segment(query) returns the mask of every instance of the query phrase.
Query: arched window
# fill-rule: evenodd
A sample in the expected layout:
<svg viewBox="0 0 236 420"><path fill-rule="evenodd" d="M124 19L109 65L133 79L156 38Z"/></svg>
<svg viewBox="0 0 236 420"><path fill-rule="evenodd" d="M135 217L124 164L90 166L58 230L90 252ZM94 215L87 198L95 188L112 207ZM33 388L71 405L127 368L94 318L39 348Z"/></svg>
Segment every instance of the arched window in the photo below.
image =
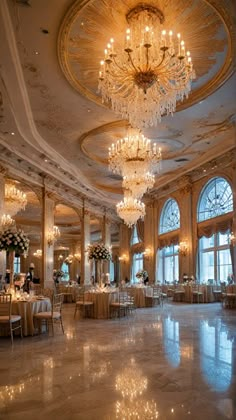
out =
<svg viewBox="0 0 236 420"><path fill-rule="evenodd" d="M233 196L231 187L227 181L223 178L217 177L212 179L207 183L202 192L200 198L198 208L198 222L204 221L221 215L229 212L233 211Z"/></svg>
<svg viewBox="0 0 236 420"><path fill-rule="evenodd" d="M222 233L218 231L209 237L204 236L199 239L199 252L198 256L199 276L200 282L208 283L219 282L227 282L231 278L232 272L232 264L229 245L229 236L230 230L229 230ZM220 178L215 177L209 181L203 189L199 199L198 210L198 222L202 222L233 211L233 197L232 190L228 182L224 178L218 177Z"/></svg>
<svg viewBox="0 0 236 420"><path fill-rule="evenodd" d="M180 226L180 215L179 208L177 202L173 199L169 199L165 204L163 208L161 213L160 222L159 233L161 234L169 232L178 229Z"/></svg>
<svg viewBox="0 0 236 420"><path fill-rule="evenodd" d="M170 243L169 245L159 250L157 255L158 261L157 267L158 267L157 275L157 279L162 282L171 282L178 281L179 275L179 259L178 246L176 243L175 245ZM174 199L170 199L166 201L161 213L160 220L159 234L163 234L174 231L180 228L180 214L179 207L177 203Z"/></svg>

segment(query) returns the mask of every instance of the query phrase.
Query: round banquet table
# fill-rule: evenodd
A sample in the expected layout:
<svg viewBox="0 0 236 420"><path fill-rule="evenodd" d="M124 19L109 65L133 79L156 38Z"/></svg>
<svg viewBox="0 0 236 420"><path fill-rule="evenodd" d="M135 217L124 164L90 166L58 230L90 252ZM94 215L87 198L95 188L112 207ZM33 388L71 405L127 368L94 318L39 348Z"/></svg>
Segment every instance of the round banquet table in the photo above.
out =
<svg viewBox="0 0 236 420"><path fill-rule="evenodd" d="M60 293L64 294L64 302L76 302L76 298L78 289L78 286L70 285L57 285L58 293ZM70 297L70 295L71 296L71 300ZM69 298L67 298L68 296Z"/></svg>
<svg viewBox="0 0 236 420"><path fill-rule="evenodd" d="M49 298L45 298L41 299L37 298L33 298L30 300L25 301L17 300L13 301L12 304L12 314L17 315L21 315L22 321L22 325L23 335L25 336L29 335L33 335L35 329L33 319L33 315L39 312L51 311L51 302Z"/></svg>
<svg viewBox="0 0 236 420"><path fill-rule="evenodd" d="M117 292L86 292L85 295L85 300L94 302L94 307L93 314L94 318L101 319L106 319L110 318L110 304L119 297Z"/></svg>

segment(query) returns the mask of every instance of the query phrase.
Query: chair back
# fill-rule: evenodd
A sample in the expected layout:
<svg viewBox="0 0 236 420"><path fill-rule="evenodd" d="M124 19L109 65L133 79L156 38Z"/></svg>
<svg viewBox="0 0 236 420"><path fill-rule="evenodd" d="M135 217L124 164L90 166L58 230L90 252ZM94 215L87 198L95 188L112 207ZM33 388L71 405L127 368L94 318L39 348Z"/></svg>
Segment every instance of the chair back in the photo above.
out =
<svg viewBox="0 0 236 420"><path fill-rule="evenodd" d="M53 297L52 313L53 312L61 312L62 308L63 301L64 299L64 295L62 294L55 294Z"/></svg>
<svg viewBox="0 0 236 420"><path fill-rule="evenodd" d="M42 294L45 298L46 297L50 298L51 302L53 302L54 290L49 288L43 288L45 289L41 289Z"/></svg>
<svg viewBox="0 0 236 420"><path fill-rule="evenodd" d="M153 286L153 297L155 298L160 297L161 293L161 288L158 286Z"/></svg>
<svg viewBox="0 0 236 420"><path fill-rule="evenodd" d="M10 294L0 294L0 316L8 316L10 320L11 315L12 297L12 295Z"/></svg>

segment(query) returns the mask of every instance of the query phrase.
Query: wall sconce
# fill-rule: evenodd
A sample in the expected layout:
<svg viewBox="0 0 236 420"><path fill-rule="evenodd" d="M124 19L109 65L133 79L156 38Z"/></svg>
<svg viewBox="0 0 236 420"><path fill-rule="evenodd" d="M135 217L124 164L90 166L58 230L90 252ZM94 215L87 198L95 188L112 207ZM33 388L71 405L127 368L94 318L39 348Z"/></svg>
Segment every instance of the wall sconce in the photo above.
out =
<svg viewBox="0 0 236 420"><path fill-rule="evenodd" d="M64 262L69 265L70 263L71 265L73 261L73 257L75 257L71 254L70 254L65 258Z"/></svg>
<svg viewBox="0 0 236 420"><path fill-rule="evenodd" d="M75 255L74 253L74 258L75 256L76 260L78 260L79 263L81 260L81 254L80 253L76 253Z"/></svg>
<svg viewBox="0 0 236 420"><path fill-rule="evenodd" d="M58 257L58 261L62 261L64 258L64 257L61 253Z"/></svg>
<svg viewBox="0 0 236 420"><path fill-rule="evenodd" d="M39 249L37 251L33 253L33 256L37 258L41 258L42 256L42 251L43 250Z"/></svg>
<svg viewBox="0 0 236 420"><path fill-rule="evenodd" d="M150 259L151 255L151 249L149 248L145 248L145 251L143 253L144 257L148 260Z"/></svg>
<svg viewBox="0 0 236 420"><path fill-rule="evenodd" d="M235 246L236 246L236 237L232 231L229 236L230 245Z"/></svg>
<svg viewBox="0 0 236 420"><path fill-rule="evenodd" d="M126 254L121 254L123 255L119 257L119 261L124 262L122 263L126 263L128 260L128 258Z"/></svg>
<svg viewBox="0 0 236 420"><path fill-rule="evenodd" d="M48 232L47 238L47 242L49 246L49 247L55 243L60 236L60 231L58 227L57 226L53 226L53 229L50 229Z"/></svg>
<svg viewBox="0 0 236 420"><path fill-rule="evenodd" d="M179 249L178 247L179 253L182 256L186 256L188 251L188 245L186 241L181 241L179 244Z"/></svg>

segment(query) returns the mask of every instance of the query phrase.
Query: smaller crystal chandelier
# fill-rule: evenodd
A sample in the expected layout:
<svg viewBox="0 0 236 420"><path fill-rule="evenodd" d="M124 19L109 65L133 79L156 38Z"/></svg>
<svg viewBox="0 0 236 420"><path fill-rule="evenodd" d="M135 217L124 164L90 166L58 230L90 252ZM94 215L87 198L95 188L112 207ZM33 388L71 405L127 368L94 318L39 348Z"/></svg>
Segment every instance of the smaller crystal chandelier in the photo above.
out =
<svg viewBox="0 0 236 420"><path fill-rule="evenodd" d="M47 240L49 247L52 245L57 241L60 236L60 231L58 227L57 226L53 226L53 229L49 230L47 237Z"/></svg>
<svg viewBox="0 0 236 420"><path fill-rule="evenodd" d="M134 198L130 195L126 195L125 197L124 195L124 200L120 202L116 205L119 217L123 219L125 224L129 227L131 227L136 224L137 220L141 218L144 218L145 214L145 205L141 201Z"/></svg>
<svg viewBox="0 0 236 420"><path fill-rule="evenodd" d="M147 173L136 175L135 173L129 176L127 175L126 174L123 178L122 187L131 191L132 192L132 196L137 199L141 199L145 192L151 188L153 187L155 180L155 176L148 172Z"/></svg>
<svg viewBox="0 0 236 420"><path fill-rule="evenodd" d="M191 87L191 82L195 77L190 52L186 50L186 45L180 34L175 35L172 31L168 31L161 26L165 19L161 10L149 4L141 3L129 11L126 17L129 26L126 32L125 42L122 48L112 37L105 50L104 59L100 62L99 87L103 102L111 103L112 109L126 119L135 127L144 127L155 126L164 114L173 114L176 109L177 101L188 97Z"/></svg>
<svg viewBox="0 0 236 420"><path fill-rule="evenodd" d="M4 214L1 219L1 229L4 230L8 229L9 228L14 226L15 224L15 220L11 218L12 217L8 214Z"/></svg>
<svg viewBox="0 0 236 420"><path fill-rule="evenodd" d="M161 148L158 149L155 142L151 147L151 141L142 134L136 130L129 129L127 137L117 141L117 143L112 145L109 149L109 167L112 172L122 175L123 179L122 185L124 189L128 189L134 198L141 199L144 193L154 185L155 179L153 172L158 172L160 168L161 156Z"/></svg>
<svg viewBox="0 0 236 420"><path fill-rule="evenodd" d="M27 198L25 193L16 188L15 184L12 182L6 182L5 185L5 208L8 215L12 216L16 215L19 211L24 210L27 203Z"/></svg>

